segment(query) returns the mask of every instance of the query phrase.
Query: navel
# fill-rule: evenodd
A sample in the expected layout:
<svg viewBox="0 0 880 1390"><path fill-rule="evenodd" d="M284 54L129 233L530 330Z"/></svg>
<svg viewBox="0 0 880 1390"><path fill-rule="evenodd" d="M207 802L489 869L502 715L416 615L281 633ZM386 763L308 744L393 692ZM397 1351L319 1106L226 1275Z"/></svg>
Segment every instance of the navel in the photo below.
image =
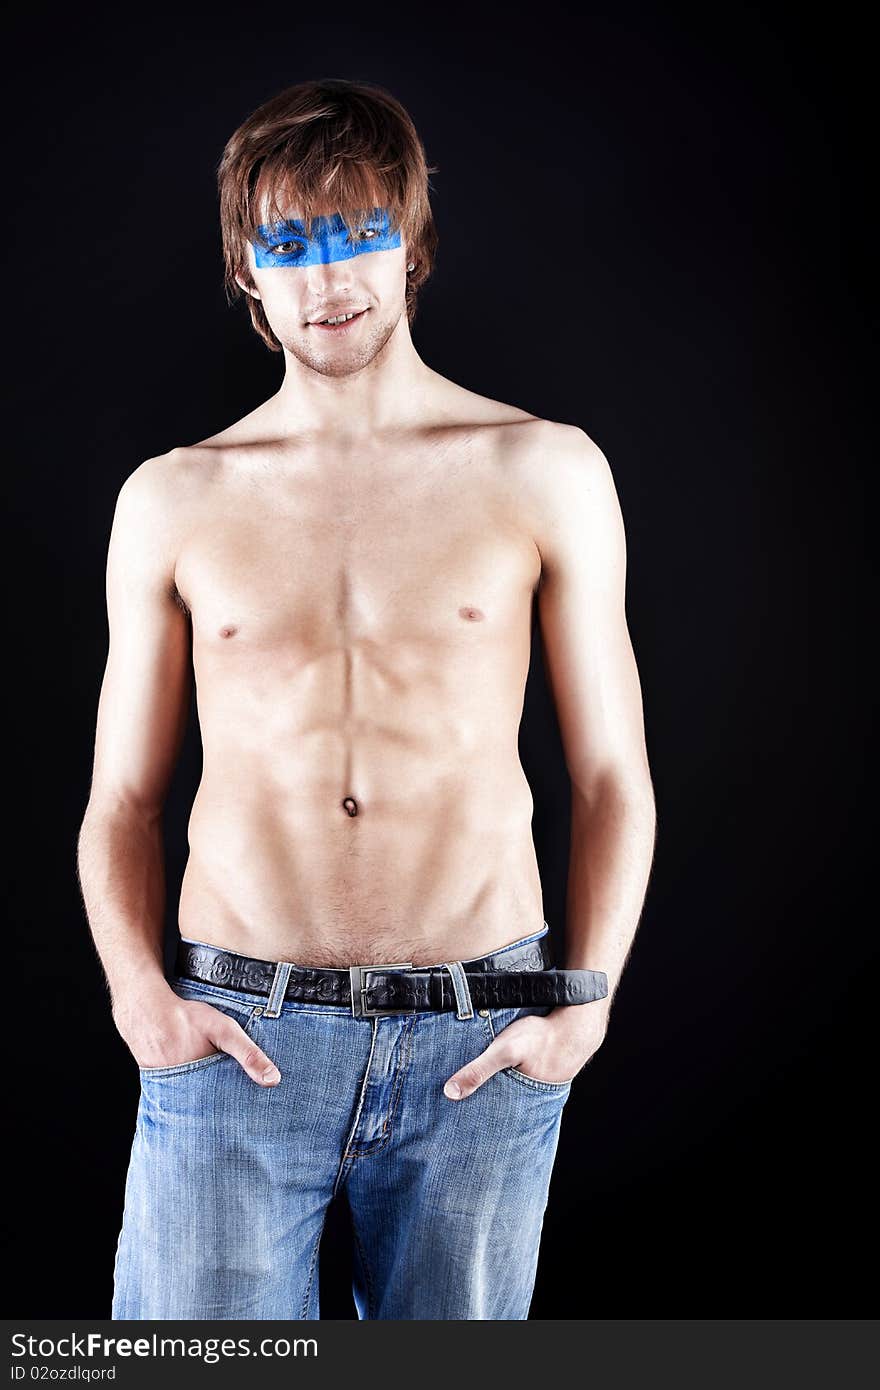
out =
<svg viewBox="0 0 880 1390"><path fill-rule="evenodd" d="M470 606L464 606L458 609L459 616L468 621L479 621L484 620L485 615L480 609Z"/></svg>
<svg viewBox="0 0 880 1390"><path fill-rule="evenodd" d="M358 814L358 805L356 801L353 797L349 796L343 800L342 804L351 818Z"/></svg>

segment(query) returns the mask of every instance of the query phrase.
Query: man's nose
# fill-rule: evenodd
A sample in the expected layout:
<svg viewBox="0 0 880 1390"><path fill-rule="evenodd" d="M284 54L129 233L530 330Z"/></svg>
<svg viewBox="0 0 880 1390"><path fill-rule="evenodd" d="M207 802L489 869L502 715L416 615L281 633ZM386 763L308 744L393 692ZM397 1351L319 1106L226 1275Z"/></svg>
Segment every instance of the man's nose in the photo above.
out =
<svg viewBox="0 0 880 1390"><path fill-rule="evenodd" d="M352 279L352 257L333 259L331 254L322 257L307 269L310 291L319 297L326 297L328 291L344 291L351 287Z"/></svg>

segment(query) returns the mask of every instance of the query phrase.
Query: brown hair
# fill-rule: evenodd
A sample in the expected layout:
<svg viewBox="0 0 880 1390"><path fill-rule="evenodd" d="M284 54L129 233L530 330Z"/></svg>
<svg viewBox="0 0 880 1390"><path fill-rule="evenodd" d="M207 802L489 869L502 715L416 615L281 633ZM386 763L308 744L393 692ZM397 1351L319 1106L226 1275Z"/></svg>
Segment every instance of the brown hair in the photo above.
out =
<svg viewBox="0 0 880 1390"><path fill-rule="evenodd" d="M359 228L374 207L388 207L390 229L402 233L415 268L407 274L406 310L409 323L414 320L418 291L432 272L438 239L429 201L429 175L439 170L427 165L424 149L409 114L395 98L377 85L340 79L320 79L289 87L257 108L229 138L217 169L227 302L232 303L244 293L234 277L239 274L246 283L253 285L247 255L247 241L262 241L259 225L283 220L287 213L278 201L284 194L294 198L308 236L312 234L313 220L327 204L340 213L349 233ZM246 295L253 326L272 351L281 351L259 299Z"/></svg>

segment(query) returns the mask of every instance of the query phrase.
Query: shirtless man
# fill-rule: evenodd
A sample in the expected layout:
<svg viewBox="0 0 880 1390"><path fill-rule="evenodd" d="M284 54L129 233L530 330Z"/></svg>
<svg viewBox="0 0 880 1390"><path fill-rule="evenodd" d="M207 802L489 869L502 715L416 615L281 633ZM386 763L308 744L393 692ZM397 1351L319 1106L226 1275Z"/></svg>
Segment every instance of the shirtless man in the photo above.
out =
<svg viewBox="0 0 880 1390"><path fill-rule="evenodd" d="M355 1301L360 1318L527 1318L562 1111L574 1077L604 1040L610 1005L640 917L652 861L655 817L637 670L625 619L625 533L607 459L583 431L471 393L428 368L411 342L414 289L430 272L434 243L423 151L408 116L389 94L364 85L325 81L289 89L252 116L230 141L219 172L226 258L264 340L283 351L284 380L274 397L218 435L141 462L119 491L107 561L110 650L99 703L93 783L80 837L79 880L119 1031L139 1066L141 1093L115 1268L113 1318L317 1318L317 1255L328 1201L345 1188L356 1237ZM517 752L535 602L572 786L572 834L564 961L552 963L531 827L533 801ZM164 974L162 808L185 727L194 673L204 757L179 908L181 938L172 979ZM381 133L398 155L398 175L382 177L363 150L333 183L314 155ZM235 241L232 208L259 169L251 236ZM277 152L286 136L289 180L279 184Z"/></svg>

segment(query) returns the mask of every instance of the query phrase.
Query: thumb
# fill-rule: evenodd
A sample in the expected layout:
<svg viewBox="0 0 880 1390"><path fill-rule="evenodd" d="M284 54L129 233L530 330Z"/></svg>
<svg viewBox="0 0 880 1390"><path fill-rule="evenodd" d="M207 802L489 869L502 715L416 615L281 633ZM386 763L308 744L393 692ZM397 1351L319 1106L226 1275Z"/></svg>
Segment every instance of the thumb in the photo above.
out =
<svg viewBox="0 0 880 1390"><path fill-rule="evenodd" d="M447 1098L455 1100L467 1098L493 1075L511 1063L499 1037L491 1043L481 1054L451 1076L444 1085L444 1094Z"/></svg>
<svg viewBox="0 0 880 1390"><path fill-rule="evenodd" d="M269 1086L277 1084L281 1078L279 1070L268 1056L250 1039L242 1027L233 1019L226 1015L219 1015L222 1020L207 1034L214 1045L237 1060L248 1075L256 1082L262 1085Z"/></svg>

